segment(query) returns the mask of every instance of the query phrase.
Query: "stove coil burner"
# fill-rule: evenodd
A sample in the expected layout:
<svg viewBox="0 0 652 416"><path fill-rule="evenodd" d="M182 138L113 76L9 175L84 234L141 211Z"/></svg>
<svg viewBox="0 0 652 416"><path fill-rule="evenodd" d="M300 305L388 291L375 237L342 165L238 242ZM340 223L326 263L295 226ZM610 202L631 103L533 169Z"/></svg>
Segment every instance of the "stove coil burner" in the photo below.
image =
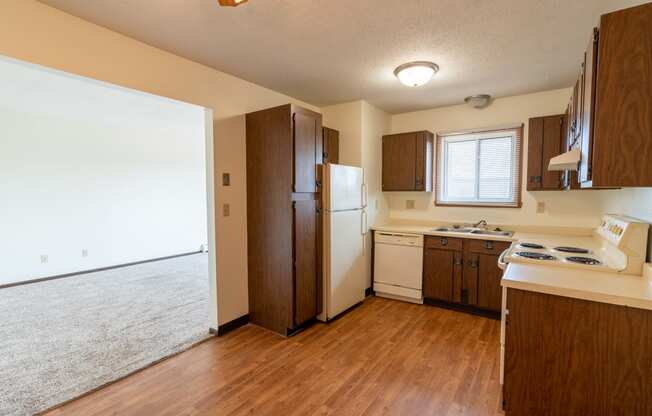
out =
<svg viewBox="0 0 652 416"><path fill-rule="evenodd" d="M575 247L567 247L561 246L563 247L555 247L554 250L561 252L569 253L584 254L588 254L590 251L587 249Z"/></svg>
<svg viewBox="0 0 652 416"><path fill-rule="evenodd" d="M531 252L517 252L516 255L522 257L530 259L541 260L556 260L556 257L553 256L548 254L543 253Z"/></svg>
<svg viewBox="0 0 652 416"><path fill-rule="evenodd" d="M567 257L567 260L571 262L576 263L587 265L598 265L602 264L601 262L595 259L587 257L575 256L570 256L572 257Z"/></svg>
<svg viewBox="0 0 652 416"><path fill-rule="evenodd" d="M546 248L542 245L533 243L519 243L519 247L530 249L544 249Z"/></svg>

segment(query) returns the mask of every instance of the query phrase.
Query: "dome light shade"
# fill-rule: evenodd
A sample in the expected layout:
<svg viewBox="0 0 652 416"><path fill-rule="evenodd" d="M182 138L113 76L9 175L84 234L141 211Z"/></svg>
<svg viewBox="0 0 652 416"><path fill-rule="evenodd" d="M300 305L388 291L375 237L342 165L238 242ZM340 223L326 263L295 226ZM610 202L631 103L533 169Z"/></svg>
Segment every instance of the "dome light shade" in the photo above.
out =
<svg viewBox="0 0 652 416"><path fill-rule="evenodd" d="M415 61L417 62L412 62L401 65L395 69L394 74L404 85L411 87L416 87L424 85L429 82L434 75L439 71L439 66L435 63L424 61Z"/></svg>

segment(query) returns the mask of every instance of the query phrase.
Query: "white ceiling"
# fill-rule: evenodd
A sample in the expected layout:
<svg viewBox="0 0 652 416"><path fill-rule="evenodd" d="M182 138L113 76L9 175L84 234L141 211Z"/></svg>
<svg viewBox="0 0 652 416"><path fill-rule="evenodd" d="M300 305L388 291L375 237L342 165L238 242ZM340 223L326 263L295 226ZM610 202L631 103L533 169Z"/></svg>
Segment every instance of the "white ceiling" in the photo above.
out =
<svg viewBox="0 0 652 416"><path fill-rule="evenodd" d="M42 2L157 47L319 106L364 99L389 112L396 113L459 103L468 95L486 93L499 97L570 86L575 80L582 54L600 14L647 1L636 0L255 0L236 8L218 7L217 0L41 0ZM432 60L441 66L440 72L428 86L415 89L402 86L393 75L393 69L400 64L411 60Z"/></svg>

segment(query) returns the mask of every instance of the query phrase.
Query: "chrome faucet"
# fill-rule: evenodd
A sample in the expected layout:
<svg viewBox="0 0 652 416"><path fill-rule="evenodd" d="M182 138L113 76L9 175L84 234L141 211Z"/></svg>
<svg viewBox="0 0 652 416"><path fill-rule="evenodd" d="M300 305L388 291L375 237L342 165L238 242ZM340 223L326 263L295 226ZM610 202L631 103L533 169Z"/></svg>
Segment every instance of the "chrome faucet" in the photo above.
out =
<svg viewBox="0 0 652 416"><path fill-rule="evenodd" d="M486 220L483 219L478 222L472 225L474 226L471 227L476 228L486 229L488 224Z"/></svg>

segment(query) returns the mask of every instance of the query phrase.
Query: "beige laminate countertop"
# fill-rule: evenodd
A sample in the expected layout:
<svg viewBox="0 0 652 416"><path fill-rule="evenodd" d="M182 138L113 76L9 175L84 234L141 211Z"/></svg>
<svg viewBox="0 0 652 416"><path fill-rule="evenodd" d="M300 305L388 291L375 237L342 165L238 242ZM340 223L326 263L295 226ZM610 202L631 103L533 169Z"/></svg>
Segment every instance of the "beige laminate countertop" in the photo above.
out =
<svg viewBox="0 0 652 416"><path fill-rule="evenodd" d="M549 233L545 229L533 230L516 230L512 236L502 236L451 232L433 231L440 226L436 225L416 225L394 224L385 224L370 227L373 231L404 233L423 235L453 237L470 239L513 242L516 241L541 241L545 242L553 240L561 242L565 240L571 241L577 244L578 240L584 243L593 245L590 231L574 229L577 235L567 237L561 236L557 233L557 229L551 228ZM515 231L508 226L501 227L500 228L506 231ZM491 225L490 229L495 228ZM440 225L444 227L449 225Z"/></svg>
<svg viewBox="0 0 652 416"><path fill-rule="evenodd" d="M503 287L518 289L586 300L652 310L652 285L650 265L646 265L646 273L642 276L636 276L613 273L598 272L581 269L573 269L525 264L509 263L501 281Z"/></svg>

